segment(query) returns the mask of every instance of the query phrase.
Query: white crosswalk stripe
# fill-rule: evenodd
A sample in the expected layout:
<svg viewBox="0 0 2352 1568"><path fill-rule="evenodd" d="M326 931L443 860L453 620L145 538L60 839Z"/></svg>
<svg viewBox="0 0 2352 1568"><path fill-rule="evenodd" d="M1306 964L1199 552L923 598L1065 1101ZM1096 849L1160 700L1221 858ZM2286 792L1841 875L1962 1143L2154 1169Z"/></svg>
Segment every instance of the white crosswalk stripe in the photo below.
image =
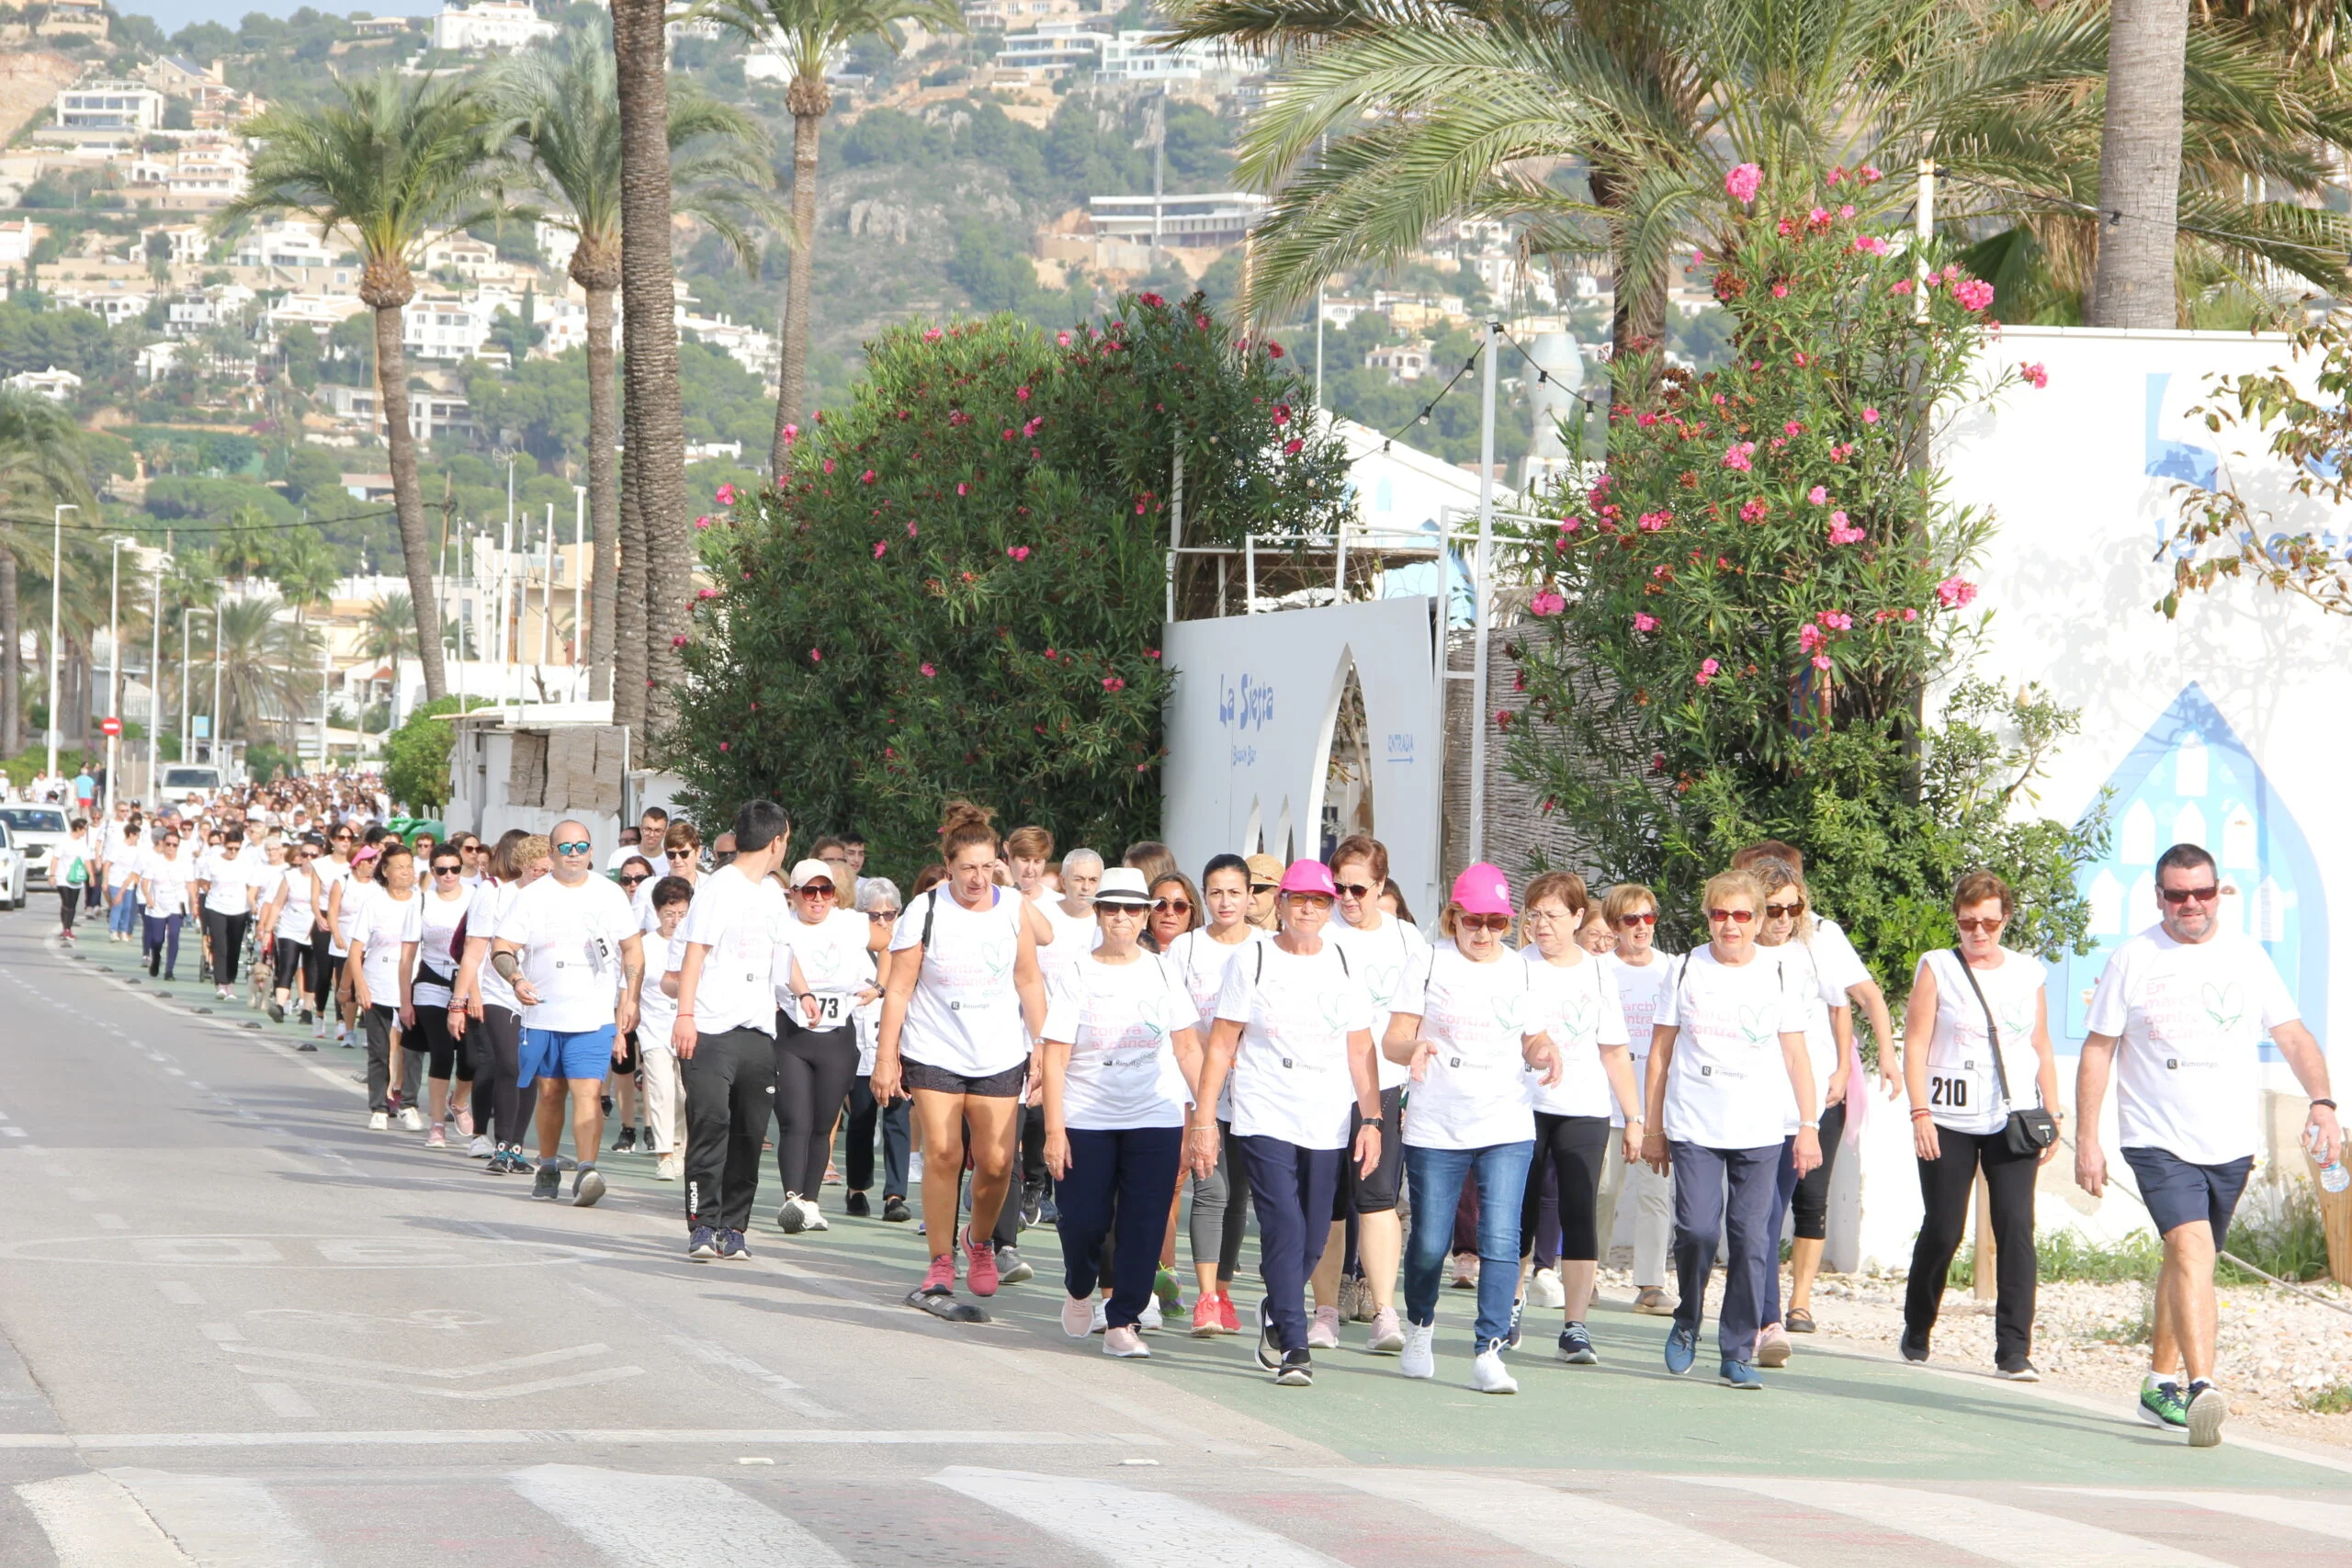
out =
<svg viewBox="0 0 2352 1568"><path fill-rule="evenodd" d="M2215 1559L2057 1516L1975 1497L1883 1484L1837 1481L1689 1477L1690 1483L1740 1490L1798 1506L1838 1513L2019 1568L2226 1568Z"/></svg>
<svg viewBox="0 0 2352 1568"><path fill-rule="evenodd" d="M191 1568L191 1561L161 1529L135 1498L118 1482L103 1473L90 1472L18 1484L15 1490L48 1538L61 1568Z"/></svg>
<svg viewBox="0 0 2352 1568"><path fill-rule="evenodd" d="M108 1472L130 1493L175 1544L202 1568L326 1568L329 1560L312 1539L262 1483L245 1478L175 1474L151 1471L118 1470Z"/></svg>
<svg viewBox="0 0 2352 1568"><path fill-rule="evenodd" d="M845 1560L797 1523L713 1478L550 1464L514 1473L509 1482L522 1496L616 1562L661 1568L845 1568Z"/></svg>
<svg viewBox="0 0 2352 1568"><path fill-rule="evenodd" d="M2189 1506L2227 1514L2352 1542L2352 1506L2297 1500L2269 1495L2183 1491L2165 1492L2099 1488L2046 1487L2041 1491L2147 1502L2166 1506Z"/></svg>
<svg viewBox="0 0 2352 1568"><path fill-rule="evenodd" d="M1024 1521L1038 1529L1115 1564L1161 1562L1175 1546L1185 1560L1260 1568L1338 1568L1335 1560L1282 1537L1182 1497L1078 1478L966 1467L952 1467L932 1477L934 1483Z"/></svg>
<svg viewBox="0 0 2352 1568"><path fill-rule="evenodd" d="M1296 1472L1306 1478L1330 1482L1421 1510L1497 1538L1546 1560L1580 1568L1622 1568L1634 1562L1705 1563L1710 1568L1784 1568L1784 1562L1661 1517L1536 1484L1508 1479L1444 1472L1365 1468Z"/></svg>

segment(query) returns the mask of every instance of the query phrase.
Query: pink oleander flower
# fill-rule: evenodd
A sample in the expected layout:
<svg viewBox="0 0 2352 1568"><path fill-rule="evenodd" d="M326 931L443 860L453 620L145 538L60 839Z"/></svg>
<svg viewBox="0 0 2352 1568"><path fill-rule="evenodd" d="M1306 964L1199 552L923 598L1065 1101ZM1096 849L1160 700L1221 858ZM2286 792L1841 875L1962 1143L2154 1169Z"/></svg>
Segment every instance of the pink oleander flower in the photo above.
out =
<svg viewBox="0 0 2352 1568"><path fill-rule="evenodd" d="M883 558L887 550L888 547L886 542L876 541L873 547L873 554L876 560Z"/></svg>
<svg viewBox="0 0 2352 1568"><path fill-rule="evenodd" d="M926 330L922 334L922 341L928 344L939 342L944 334L939 328L933 327Z"/></svg>
<svg viewBox="0 0 2352 1568"><path fill-rule="evenodd" d="M732 505L736 499L736 489L731 483L723 483L717 488L716 499L718 503L724 505Z"/></svg>
<svg viewBox="0 0 2352 1568"><path fill-rule="evenodd" d="M1853 624L1851 615L1836 611L1827 611L1820 614L1816 618L1820 625L1826 628L1838 630L1850 630Z"/></svg>
<svg viewBox="0 0 2352 1568"><path fill-rule="evenodd" d="M818 662L821 660L822 656L820 649L812 647L808 655L812 662Z"/></svg>
<svg viewBox="0 0 2352 1568"><path fill-rule="evenodd" d="M1760 188L1762 175L1759 165L1750 163L1742 163L1727 172L1724 181L1725 192L1733 200L1745 204L1752 201Z"/></svg>
<svg viewBox="0 0 2352 1568"><path fill-rule="evenodd" d="M1056 333L1056 339L1057 346L1068 348L1072 341L1070 333L1065 331Z"/></svg>
<svg viewBox="0 0 2352 1568"><path fill-rule="evenodd" d="M2045 366L2038 362L2021 365L2020 373L2023 378L2037 389L2045 389L2048 383L2048 376Z"/></svg>
<svg viewBox="0 0 2352 1568"><path fill-rule="evenodd" d="M920 673L926 678L932 678L935 676L936 672L935 667L930 662L925 662L920 665Z"/></svg>
<svg viewBox="0 0 2352 1568"><path fill-rule="evenodd" d="M1777 231L1780 236L1788 237L1793 234L1795 228L1794 220L1784 217L1778 220Z"/></svg>
<svg viewBox="0 0 2352 1568"><path fill-rule="evenodd" d="M1702 686L1710 684L1721 667L1718 660L1711 657L1703 660L1694 677L1695 682Z"/></svg>
<svg viewBox="0 0 2352 1568"><path fill-rule="evenodd" d="M1855 209L1850 205L1844 205L1839 209L1838 217L1842 220L1849 220L1854 216Z"/></svg>
<svg viewBox="0 0 2352 1568"><path fill-rule="evenodd" d="M1827 671L1832 668L1832 660L1826 654L1817 654L1811 660L1813 665L1817 671Z"/></svg>
<svg viewBox="0 0 2352 1568"><path fill-rule="evenodd" d="M1789 291L1786 282L1776 282L1771 285L1770 292L1775 299L1785 298Z"/></svg>
<svg viewBox="0 0 2352 1568"><path fill-rule="evenodd" d="M707 515L701 515L696 517L695 525L697 529L707 529L711 526L713 519Z"/></svg>
<svg viewBox="0 0 2352 1568"><path fill-rule="evenodd" d="M1005 554L1016 562L1025 562L1031 553L1031 547L1024 546L1009 547Z"/></svg>
<svg viewBox="0 0 2352 1568"><path fill-rule="evenodd" d="M1939 604L1947 609L1964 607L1973 602L1978 592L1977 585L1955 576L1942 581L1937 586L1936 592Z"/></svg>
<svg viewBox="0 0 2352 1568"><path fill-rule="evenodd" d="M1274 359L1279 359L1284 356L1285 351L1278 342L1270 341L1267 346L1269 356Z"/></svg>
<svg viewBox="0 0 2352 1568"><path fill-rule="evenodd" d="M828 457L822 460L821 469L823 473L830 475L835 471L835 464L833 459Z"/></svg>
<svg viewBox="0 0 2352 1568"><path fill-rule="evenodd" d="M1801 626L1799 638L1801 652L1810 654L1825 643L1826 637L1817 626L1811 623L1807 623Z"/></svg>
<svg viewBox="0 0 2352 1568"><path fill-rule="evenodd" d="M1917 608L1905 607L1902 613L1902 619L1907 623L1914 623L1918 619L1919 612Z"/></svg>
<svg viewBox="0 0 2352 1568"><path fill-rule="evenodd" d="M722 740L718 744L718 750L723 753L730 751L730 742Z"/></svg>
<svg viewBox="0 0 2352 1568"><path fill-rule="evenodd" d="M1996 290L1993 285L1981 279L1971 278L1954 284L1951 288L1952 297L1965 308L1973 311L1982 311L1993 303Z"/></svg>
<svg viewBox="0 0 2352 1568"><path fill-rule="evenodd" d="M1638 612L1634 615L1632 624L1637 632L1646 633L1655 631L1660 624L1657 617L1643 612Z"/></svg>
<svg viewBox="0 0 2352 1568"><path fill-rule="evenodd" d="M1530 607L1532 614L1540 617L1546 617L1558 615L1565 610L1566 603L1564 596L1548 588L1540 591L1531 599Z"/></svg>
<svg viewBox="0 0 2352 1568"><path fill-rule="evenodd" d="M1640 514L1637 520L1637 527L1643 532L1659 532L1665 530L1672 521L1672 513L1666 512L1652 512Z"/></svg>
<svg viewBox="0 0 2352 1568"><path fill-rule="evenodd" d="M1028 401L1032 395L1030 387L1023 385L1016 388L1016 400L1023 401Z"/></svg>
<svg viewBox="0 0 2352 1568"><path fill-rule="evenodd" d="M1864 184L1875 184L1883 178L1882 172L1873 165L1866 164L1856 172Z"/></svg>
<svg viewBox="0 0 2352 1568"><path fill-rule="evenodd" d="M911 539L918 536L918 528L916 523L910 522L906 526L907 536Z"/></svg>
<svg viewBox="0 0 2352 1568"><path fill-rule="evenodd" d="M1910 296L1915 290L1914 281L1906 278L1898 281L1890 287L1890 292L1898 296Z"/></svg>
<svg viewBox="0 0 2352 1568"><path fill-rule="evenodd" d="M1828 497L1825 487L1816 484L1808 492L1807 499L1812 504L1822 505L1826 503Z"/></svg>
<svg viewBox="0 0 2352 1568"><path fill-rule="evenodd" d="M1755 498L1742 504L1737 513L1741 521L1753 524L1761 521L1770 513L1769 502L1760 498Z"/></svg>
<svg viewBox="0 0 2352 1568"><path fill-rule="evenodd" d="M1725 452L1722 459L1722 466L1741 471L1749 471L1752 468L1752 456L1756 449L1756 442L1746 442L1733 445Z"/></svg>
<svg viewBox="0 0 2352 1568"><path fill-rule="evenodd" d="M1816 206L1810 210L1807 220L1809 226L1823 226L1828 223L1831 216L1826 209Z"/></svg>
<svg viewBox="0 0 2352 1568"><path fill-rule="evenodd" d="M956 494L960 497L968 493L968 483L964 481L959 481L956 486Z"/></svg>
<svg viewBox="0 0 2352 1568"><path fill-rule="evenodd" d="M1800 422L1791 421L1784 424L1783 433L1786 436L1793 437L1803 433L1804 427ZM1760 363L1751 368L1761 369Z"/></svg>
<svg viewBox="0 0 2352 1568"><path fill-rule="evenodd" d="M1881 413L1879 409L1874 406L1866 406L1861 412L1861 417L1864 423L1873 425L1881 422Z"/></svg>
<svg viewBox="0 0 2352 1568"><path fill-rule="evenodd" d="M1881 256L1890 254L1890 249L1884 239L1874 235L1862 235L1856 240L1853 248L1860 253Z"/></svg>
<svg viewBox="0 0 2352 1568"><path fill-rule="evenodd" d="M861 482L869 485L876 482L876 471L869 468L861 474Z"/></svg>
<svg viewBox="0 0 2352 1568"><path fill-rule="evenodd" d="M688 638L684 636L674 636L671 640L673 648L683 648L687 645Z"/></svg>
<svg viewBox="0 0 2352 1568"><path fill-rule="evenodd" d="M1831 525L1828 536L1830 545L1843 546L1861 542L1867 536L1865 529L1850 525L1846 512L1838 511L1831 513Z"/></svg>
<svg viewBox="0 0 2352 1568"><path fill-rule="evenodd" d="M1125 684L1122 678L1115 676L1108 676L1102 679L1102 688L1107 692L1116 692L1124 689Z"/></svg>
<svg viewBox="0 0 2352 1568"><path fill-rule="evenodd" d="M1272 415L1273 423L1278 427L1287 425L1292 416L1292 410L1288 404L1279 402L1274 405Z"/></svg>
<svg viewBox="0 0 2352 1568"><path fill-rule="evenodd" d="M1283 449L1284 455L1296 455L1303 450L1304 443L1302 438L1294 438L1285 443Z"/></svg>
<svg viewBox="0 0 2352 1568"><path fill-rule="evenodd" d="M1831 186L1835 186L1842 183L1847 176L1845 169L1841 166L1834 166L1826 176L1826 184Z"/></svg>
<svg viewBox="0 0 2352 1568"><path fill-rule="evenodd" d="M1164 298L1155 292L1146 292L1137 296L1138 303L1148 307L1159 308L1166 304Z"/></svg>

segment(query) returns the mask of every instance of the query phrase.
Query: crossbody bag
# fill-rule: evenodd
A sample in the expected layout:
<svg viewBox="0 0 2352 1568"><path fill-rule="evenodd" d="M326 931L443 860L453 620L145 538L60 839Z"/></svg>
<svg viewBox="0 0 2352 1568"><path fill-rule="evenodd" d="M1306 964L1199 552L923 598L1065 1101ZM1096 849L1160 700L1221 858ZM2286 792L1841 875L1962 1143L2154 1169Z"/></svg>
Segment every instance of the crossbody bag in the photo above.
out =
<svg viewBox="0 0 2352 1568"><path fill-rule="evenodd" d="M2054 1117L2042 1105L2022 1109L2017 1107L2007 1077L1996 1024L1992 1010L1963 955L1955 948L1951 952L1984 1013L1987 1035L1997 1082L2005 1104L2011 1106L2004 1129L2005 1143L2014 1154L2037 1155L2055 1143L2060 1133Z"/></svg>

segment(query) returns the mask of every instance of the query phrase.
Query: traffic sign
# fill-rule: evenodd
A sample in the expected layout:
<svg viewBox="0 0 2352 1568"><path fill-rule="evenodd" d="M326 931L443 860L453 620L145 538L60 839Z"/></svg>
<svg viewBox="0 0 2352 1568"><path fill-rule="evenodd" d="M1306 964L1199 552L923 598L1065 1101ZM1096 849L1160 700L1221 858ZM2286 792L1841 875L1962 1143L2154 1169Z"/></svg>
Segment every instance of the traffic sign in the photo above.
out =
<svg viewBox="0 0 2352 1568"><path fill-rule="evenodd" d="M210 739L210 719L209 716L198 715L191 717L194 739L200 740Z"/></svg>
<svg viewBox="0 0 2352 1568"><path fill-rule="evenodd" d="M103 734L109 738L119 737L122 732L122 723L119 717L107 716L101 720L100 728Z"/></svg>

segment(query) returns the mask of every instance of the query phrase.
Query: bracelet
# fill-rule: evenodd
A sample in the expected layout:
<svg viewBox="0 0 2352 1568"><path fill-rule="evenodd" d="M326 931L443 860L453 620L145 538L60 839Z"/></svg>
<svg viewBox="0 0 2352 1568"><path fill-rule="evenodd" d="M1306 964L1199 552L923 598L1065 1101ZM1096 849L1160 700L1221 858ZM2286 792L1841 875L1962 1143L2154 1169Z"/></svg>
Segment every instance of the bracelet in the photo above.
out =
<svg viewBox="0 0 2352 1568"><path fill-rule="evenodd" d="M2309 1102L2313 1109L2324 1107L2331 1111L2338 1110L2337 1104L2333 1099L2324 1097L2318 1097L2313 1099Z"/></svg>
<svg viewBox="0 0 2352 1568"><path fill-rule="evenodd" d="M1366 1127L1385 1127L1385 1115L1363 1115L1360 1114L1360 1125Z"/></svg>
<svg viewBox="0 0 2352 1568"><path fill-rule="evenodd" d="M1915 1120L1932 1117L1931 1110L1921 1108L1914 1108L1910 1112L1911 1118Z"/></svg>
<svg viewBox="0 0 2352 1568"><path fill-rule="evenodd" d="M1801 1122L1801 1130L1819 1130L1820 1124L1818 1120Z"/></svg>

